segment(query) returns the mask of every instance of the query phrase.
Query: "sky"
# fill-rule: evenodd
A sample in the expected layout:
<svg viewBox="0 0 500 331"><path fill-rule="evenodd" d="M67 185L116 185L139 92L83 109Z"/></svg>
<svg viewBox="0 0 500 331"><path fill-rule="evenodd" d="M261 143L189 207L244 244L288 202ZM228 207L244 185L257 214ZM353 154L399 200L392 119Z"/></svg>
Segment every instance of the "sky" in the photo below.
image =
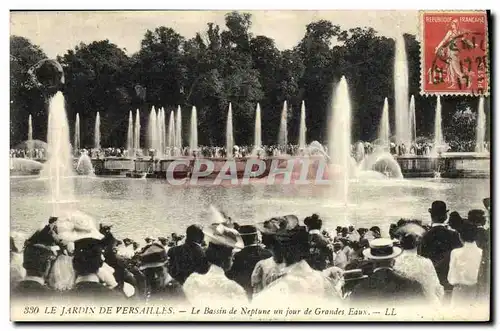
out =
<svg viewBox="0 0 500 331"><path fill-rule="evenodd" d="M197 32L205 32L207 22L214 22L223 28L226 11L138 11L134 12L118 11L87 12L75 11L47 11L43 12L11 12L10 21L10 34L25 37L42 48L49 58L54 58L58 55L62 55L81 42L88 43L98 40L108 39L113 43L124 49L129 55L139 50L141 40L148 29L152 30L159 26L171 27L186 38L194 37ZM305 33L305 27L308 23L322 19L329 20L345 29L356 27L373 27L381 35L392 38L404 33L418 34L418 11L291 11L286 11L244 11L252 14L252 23L251 32L255 35L264 35L274 39L277 47L282 50L292 48L301 40Z"/></svg>

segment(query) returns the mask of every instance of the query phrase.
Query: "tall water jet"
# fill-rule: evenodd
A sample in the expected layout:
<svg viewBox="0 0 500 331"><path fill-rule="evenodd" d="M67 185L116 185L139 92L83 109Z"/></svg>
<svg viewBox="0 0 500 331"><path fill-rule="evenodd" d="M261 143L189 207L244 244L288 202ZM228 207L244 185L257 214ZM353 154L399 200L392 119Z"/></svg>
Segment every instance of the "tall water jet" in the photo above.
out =
<svg viewBox="0 0 500 331"><path fill-rule="evenodd" d="M133 154L134 146L134 129L133 116L132 111L129 111L128 129L127 134L127 151L129 156L131 156Z"/></svg>
<svg viewBox="0 0 500 331"><path fill-rule="evenodd" d="M280 124L278 141L278 145L284 147L287 145L287 112L288 110L287 103L285 100L282 110Z"/></svg>
<svg viewBox="0 0 500 331"><path fill-rule="evenodd" d="M134 156L140 149L140 134L141 130L140 117L140 113L138 108L136 111L136 115L134 131Z"/></svg>
<svg viewBox="0 0 500 331"><path fill-rule="evenodd" d="M415 103L415 99L413 95L412 95L410 99L409 110L409 127L411 131L411 144L415 144L417 136L416 135L416 120Z"/></svg>
<svg viewBox="0 0 500 331"><path fill-rule="evenodd" d="M435 112L434 135L433 147L431 153L433 156L437 156L440 153L446 151L444 138L442 132L442 109L440 97L438 94L437 98L437 102Z"/></svg>
<svg viewBox="0 0 500 331"><path fill-rule="evenodd" d="M409 111L408 102L409 88L408 86L409 82L408 65L404 39L402 35L396 37L394 70L395 104L395 114L396 119L395 123L396 135L396 142L400 144L404 143L407 147L411 141L411 131L409 125Z"/></svg>
<svg viewBox="0 0 500 331"><path fill-rule="evenodd" d="M378 138L379 144L384 148L382 149L387 149L389 148L390 140L390 133L389 112L389 108L387 96L384 101L383 109L382 114L381 120L379 126L379 134Z"/></svg>
<svg viewBox="0 0 500 331"><path fill-rule="evenodd" d="M170 114L169 122L168 127L168 134L167 145L170 149L171 148L174 146L175 138L175 116L174 111L171 111Z"/></svg>
<svg viewBox="0 0 500 331"><path fill-rule="evenodd" d="M488 152L487 151L485 147L486 124L486 116L484 106L484 97L481 96L479 100L477 120L476 133L476 139L475 152L480 153Z"/></svg>
<svg viewBox="0 0 500 331"><path fill-rule="evenodd" d="M335 191L340 194L340 198L346 206L348 202L349 184L349 174L351 166L351 107L348 87L346 79L343 75L340 81L334 92L330 114L328 130L328 153L330 157L330 163L334 168L331 170L336 170L334 174L335 184L340 186L340 190ZM330 173L329 178L333 178Z"/></svg>
<svg viewBox="0 0 500 331"><path fill-rule="evenodd" d="M233 133L232 112L232 105L230 102L227 116L226 131L226 156L229 160L233 158L233 152L234 140Z"/></svg>
<svg viewBox="0 0 500 331"><path fill-rule="evenodd" d="M77 113L76 116L75 124L74 139L74 150L76 151L80 150L80 120L79 113Z"/></svg>
<svg viewBox="0 0 500 331"><path fill-rule="evenodd" d="M98 111L96 115L94 134L94 147L95 149L99 149L101 148L100 137L100 115Z"/></svg>
<svg viewBox="0 0 500 331"><path fill-rule="evenodd" d="M175 132L176 136L176 146L179 150L180 153L182 150L183 145L182 138L182 125L181 108L179 104L177 111L176 122L176 128Z"/></svg>
<svg viewBox="0 0 500 331"><path fill-rule="evenodd" d="M33 115L29 114L28 121L28 141L34 140L33 139L33 133L32 120L32 116Z"/></svg>
<svg viewBox="0 0 500 331"><path fill-rule="evenodd" d="M29 113L28 124L28 139L27 144L28 154L30 158L32 157L33 149L34 149L33 138L32 116L31 113L30 115Z"/></svg>
<svg viewBox="0 0 500 331"><path fill-rule="evenodd" d="M156 118L156 135L155 139L156 143L154 148L156 149L158 158L163 158L164 150L164 133L165 129L164 112L163 107L157 111Z"/></svg>
<svg viewBox="0 0 500 331"><path fill-rule="evenodd" d="M261 104L257 103L255 117L254 138L253 155L257 155L260 150L261 150L262 146L262 139L261 118L261 110L260 105Z"/></svg>
<svg viewBox="0 0 500 331"><path fill-rule="evenodd" d="M193 105L191 114L190 133L190 149L191 153L192 153L198 149L198 133L197 128L198 130L197 123L197 111L195 105L194 107Z"/></svg>
<svg viewBox="0 0 500 331"><path fill-rule="evenodd" d="M161 113L161 123L160 127L161 139L161 151L162 155L165 155L166 144L167 140L166 135L167 134L166 129L166 123L165 110L162 106Z"/></svg>
<svg viewBox="0 0 500 331"><path fill-rule="evenodd" d="M156 121L157 119L155 107L153 106L150 113L149 117L148 126L148 143L147 147L150 149L156 149L157 145L157 128Z"/></svg>
<svg viewBox="0 0 500 331"><path fill-rule="evenodd" d="M300 124L299 139L299 149L301 150L305 149L306 145L306 130L307 132L306 123L305 103L306 102L302 101L301 110Z"/></svg>
<svg viewBox="0 0 500 331"><path fill-rule="evenodd" d="M49 191L51 192L51 200L53 208L53 216L57 216L61 210L61 203L74 200L74 191L72 157L70 141L69 127L65 109L65 101L62 92L58 92L49 100L49 114L47 138L48 148L48 158L43 171L48 178Z"/></svg>

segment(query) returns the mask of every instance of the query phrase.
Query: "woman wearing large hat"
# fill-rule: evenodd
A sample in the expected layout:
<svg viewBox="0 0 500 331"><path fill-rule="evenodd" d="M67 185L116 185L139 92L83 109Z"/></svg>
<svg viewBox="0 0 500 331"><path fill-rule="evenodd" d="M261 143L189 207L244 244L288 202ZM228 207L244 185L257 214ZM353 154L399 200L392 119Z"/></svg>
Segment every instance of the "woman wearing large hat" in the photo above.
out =
<svg viewBox="0 0 500 331"><path fill-rule="evenodd" d="M210 266L206 274L202 274L195 272L190 275L186 280L183 286L187 298L191 303L212 305L215 303L220 304L239 305L249 303L244 289L236 282L226 277L225 272L231 268L232 262L232 254L234 249L243 249L244 243L240 234L234 229L227 226L227 224L215 223L204 228L205 239L209 242L205 255Z"/></svg>
<svg viewBox="0 0 500 331"><path fill-rule="evenodd" d="M273 248L274 258L277 263L283 263L284 267L280 274L276 275L276 279L261 292L255 295L253 301L257 305L264 305L273 304L277 302L285 302L289 305L294 303L300 305L305 302L309 303L314 302L319 303L328 301L335 297L336 293L330 280L320 272L311 268L306 261L309 253L309 235L305 227L298 226L292 229L281 229L276 232L276 243Z"/></svg>
<svg viewBox="0 0 500 331"><path fill-rule="evenodd" d="M275 217L260 223L256 224L256 227L262 235L262 241L268 249L272 252L273 256L262 260L256 263L251 275L251 285L254 295L262 290L282 275L282 271L286 266L284 262L279 257L279 253L275 250L278 247L276 239L276 235L278 231L292 230L299 226L299 220L297 216L293 215L286 215L282 217Z"/></svg>

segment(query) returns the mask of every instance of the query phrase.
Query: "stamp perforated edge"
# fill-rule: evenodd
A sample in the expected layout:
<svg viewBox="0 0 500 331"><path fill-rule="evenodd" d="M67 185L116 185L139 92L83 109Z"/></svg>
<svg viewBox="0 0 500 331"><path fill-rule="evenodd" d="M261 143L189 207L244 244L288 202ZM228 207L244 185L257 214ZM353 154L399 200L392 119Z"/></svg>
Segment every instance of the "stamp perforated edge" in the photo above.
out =
<svg viewBox="0 0 500 331"><path fill-rule="evenodd" d="M419 18L417 23L419 24L417 37L420 44L419 50L420 54L420 89L419 94L422 96L434 97L432 96L466 96L477 97L482 96L487 97L490 95L491 83L490 74L491 68L490 66L491 62L489 48L489 37L488 14L487 10L419 10L418 13ZM426 76L425 71L423 39L424 39L424 32L423 15L426 13L451 13L455 14L460 13L468 14L473 13L484 13L486 16L486 27L485 25L486 33L486 56L487 64L486 69L487 85L487 89L484 94L479 95L468 92L424 92L424 81Z"/></svg>

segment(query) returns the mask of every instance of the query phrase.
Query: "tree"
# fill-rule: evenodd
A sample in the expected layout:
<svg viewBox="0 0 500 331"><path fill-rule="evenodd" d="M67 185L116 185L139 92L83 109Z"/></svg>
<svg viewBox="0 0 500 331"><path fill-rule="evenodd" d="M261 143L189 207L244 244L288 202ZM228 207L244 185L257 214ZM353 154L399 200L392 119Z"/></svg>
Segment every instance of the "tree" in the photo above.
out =
<svg viewBox="0 0 500 331"><path fill-rule="evenodd" d="M10 128L11 146L27 139L28 123L29 114L31 114L35 124L33 127L33 134L35 138L46 140L47 116L43 97L35 87L28 74L28 69L41 60L47 58L45 54L38 46L31 43L28 39L18 36L10 36Z"/></svg>
<svg viewBox="0 0 500 331"><path fill-rule="evenodd" d="M87 45L82 43L71 50L58 59L64 67L66 79L66 87L64 91L66 97L68 118L72 129L76 113L80 113L81 127L81 146L93 147L93 138L96 113L100 111L101 123L101 146L115 146L123 147L126 143L128 114L133 94L133 87L124 72L129 66L129 58L122 49L106 40L93 42Z"/></svg>

